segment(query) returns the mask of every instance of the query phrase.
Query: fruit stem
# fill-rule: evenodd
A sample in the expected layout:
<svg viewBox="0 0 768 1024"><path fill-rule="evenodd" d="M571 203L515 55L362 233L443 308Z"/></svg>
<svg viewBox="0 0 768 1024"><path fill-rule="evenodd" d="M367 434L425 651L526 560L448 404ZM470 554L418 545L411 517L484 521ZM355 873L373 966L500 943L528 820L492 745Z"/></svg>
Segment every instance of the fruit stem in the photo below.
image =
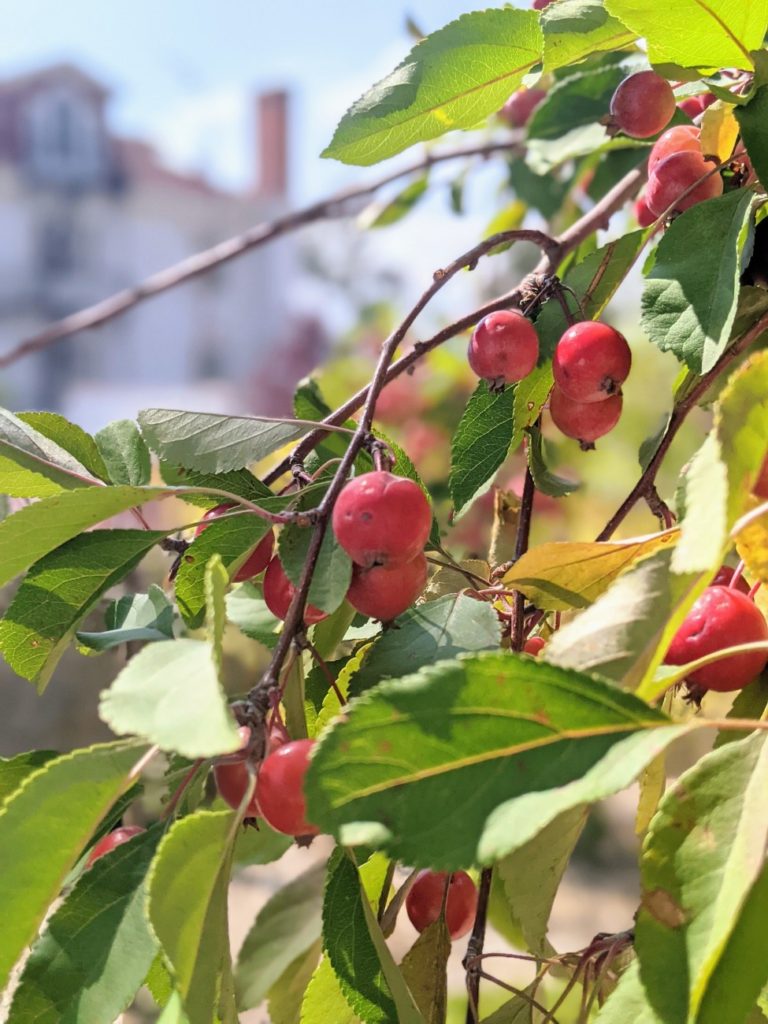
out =
<svg viewBox="0 0 768 1024"><path fill-rule="evenodd" d="M340 708L344 707L346 703L346 699L338 687L337 682L327 663L313 644L308 639L304 639L301 644L310 654L318 666L325 677L330 687L334 692L339 702Z"/></svg>
<svg viewBox="0 0 768 1024"><path fill-rule="evenodd" d="M749 598L754 601L762 585L762 581L758 580L749 591Z"/></svg>
<svg viewBox="0 0 768 1024"><path fill-rule="evenodd" d="M466 1017L466 1024L476 1024L479 1020L479 996L480 980L483 973L478 966L479 958L483 952L487 919L487 913L492 881L492 868L484 868L481 873L479 883L477 908L475 920L465 956L462 962L466 972L466 981L468 996L468 1003Z"/></svg>
<svg viewBox="0 0 768 1024"><path fill-rule="evenodd" d="M729 584L729 589L735 589L742 578L745 567L745 563L743 559L739 561Z"/></svg>
<svg viewBox="0 0 768 1024"><path fill-rule="evenodd" d="M167 820L172 817L179 802L182 796L192 781L203 763L204 759L200 758L196 760L185 774L177 787L171 796L165 808L160 816L161 820Z"/></svg>

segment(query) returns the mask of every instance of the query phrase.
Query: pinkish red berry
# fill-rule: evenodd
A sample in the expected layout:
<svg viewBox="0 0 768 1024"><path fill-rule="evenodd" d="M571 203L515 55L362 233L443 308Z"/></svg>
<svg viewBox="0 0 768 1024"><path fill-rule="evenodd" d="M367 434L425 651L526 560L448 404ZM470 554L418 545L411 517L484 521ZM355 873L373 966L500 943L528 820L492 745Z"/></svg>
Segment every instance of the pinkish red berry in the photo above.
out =
<svg viewBox="0 0 768 1024"><path fill-rule="evenodd" d="M477 376L488 381L494 386L517 382L529 375L537 364L539 353L539 341L537 333L531 322L519 312L502 310L488 315L475 327L469 344L468 359L470 366Z"/></svg>
<svg viewBox="0 0 768 1024"><path fill-rule="evenodd" d="M304 781L309 764L310 754L316 741L308 739L286 742L267 756L261 765L257 778L256 801L262 816L274 830L288 835L303 836L318 834L319 829L307 820L304 790Z"/></svg>
<svg viewBox="0 0 768 1024"><path fill-rule="evenodd" d="M527 639L523 646L523 652L537 658L545 646L545 640L539 636L535 636Z"/></svg>
<svg viewBox="0 0 768 1024"><path fill-rule="evenodd" d="M631 351L623 335L608 325L594 321L583 321L572 326L562 335L557 345L553 361L553 375L556 384L565 396L575 402L586 403L604 402L606 398L620 393L621 386L629 375L631 364Z"/></svg>
<svg viewBox="0 0 768 1024"><path fill-rule="evenodd" d="M650 176L646 191L646 200L649 207L658 217L664 214L679 213L705 200L723 195L723 180L719 173L714 173L714 165L708 161L699 153L691 151L681 151L665 158L656 165Z"/></svg>
<svg viewBox="0 0 768 1024"><path fill-rule="evenodd" d="M675 113L675 98L671 87L667 81L652 71L642 71L629 76L620 83L613 95L610 106L611 121L610 128L635 138L649 138L662 131Z"/></svg>
<svg viewBox="0 0 768 1024"><path fill-rule="evenodd" d="M685 99L678 103L678 107L692 119L694 119L703 113L709 106L715 102L716 98L712 93L703 93Z"/></svg>
<svg viewBox="0 0 768 1024"><path fill-rule="evenodd" d="M411 607L422 592L426 583L428 567L425 556L421 553L410 562L393 566L374 566L370 568L355 567L351 583L346 598L355 610L369 617L387 622L395 618Z"/></svg>
<svg viewBox="0 0 768 1024"><path fill-rule="evenodd" d="M355 477L345 485L334 507L332 519L333 530L338 542L356 564L367 568L374 565L393 566L410 562L423 550L431 529L432 515L429 502L421 488L414 481L383 471L375 471Z"/></svg>
<svg viewBox="0 0 768 1024"><path fill-rule="evenodd" d="M295 587L285 573L280 559L276 556L270 562L264 577L263 586L264 600L269 610L278 618L284 621L296 591ZM327 617L327 613L309 604L304 609L304 624L310 626Z"/></svg>
<svg viewBox="0 0 768 1024"><path fill-rule="evenodd" d="M638 225L642 228L650 226L655 222L656 218L652 212L648 207L643 195L634 202L634 215Z"/></svg>
<svg viewBox="0 0 768 1024"><path fill-rule="evenodd" d="M468 933L473 923L477 905L477 891L474 883L469 875L462 870L449 875L443 872L434 872L426 870L418 874L406 897L406 911L411 922L418 932L422 932L439 918L447 884L448 890L445 900L445 915L446 925L451 939L457 939Z"/></svg>
<svg viewBox="0 0 768 1024"><path fill-rule="evenodd" d="M648 169L649 175L658 163L669 156L682 151L689 151L701 154L700 131L695 125L679 125L669 129L660 136L651 149L648 161Z"/></svg>
<svg viewBox="0 0 768 1024"><path fill-rule="evenodd" d="M233 582L244 582L262 573L269 563L272 556L274 544L274 535L272 529L261 539L233 578ZM210 524L214 520L238 507L231 503L225 503L208 510L195 528L195 537L199 536Z"/></svg>
<svg viewBox="0 0 768 1024"><path fill-rule="evenodd" d="M572 401L555 385L550 396L550 413L555 426L568 437L578 440L584 450L594 447L594 441L608 433L616 426L622 411L622 397L619 393L600 402L580 403Z"/></svg>
<svg viewBox="0 0 768 1024"><path fill-rule="evenodd" d="M709 586L720 586L731 587L735 569L725 565L720 568ZM750 592L750 588L743 576L740 576L734 588L739 590L743 593L748 595Z"/></svg>
<svg viewBox="0 0 768 1024"><path fill-rule="evenodd" d="M122 826L108 833L97 842L92 848L86 861L86 867L90 867L99 859L110 852L117 847L127 842L135 836L146 831L145 829L139 826Z"/></svg>
<svg viewBox="0 0 768 1024"><path fill-rule="evenodd" d="M223 763L215 765L213 770L216 786L220 796L232 809L238 809L250 785L250 775L245 761L237 761L230 763ZM260 811L254 791L244 811L244 818L254 818L260 816Z"/></svg>
<svg viewBox="0 0 768 1024"><path fill-rule="evenodd" d="M521 88L509 98L499 112L499 116L514 128L522 128L528 123L534 111L546 97L546 91L535 88L531 89Z"/></svg>

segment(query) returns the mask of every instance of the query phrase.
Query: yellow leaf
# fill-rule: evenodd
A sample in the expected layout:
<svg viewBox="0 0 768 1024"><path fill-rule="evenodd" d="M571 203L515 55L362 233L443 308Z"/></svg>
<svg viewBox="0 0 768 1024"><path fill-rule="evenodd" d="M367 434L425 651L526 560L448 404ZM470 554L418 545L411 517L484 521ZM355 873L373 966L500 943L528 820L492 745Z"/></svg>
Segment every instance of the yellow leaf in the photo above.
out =
<svg viewBox="0 0 768 1024"><path fill-rule="evenodd" d="M663 752L651 761L640 777L639 781L640 791L635 822L635 833L641 836L646 832L665 790L666 778L666 752Z"/></svg>
<svg viewBox="0 0 768 1024"><path fill-rule="evenodd" d="M503 582L507 588L520 591L539 608L545 610L563 610L586 607L595 601L617 577L643 559L676 543L680 531L676 528L660 533L624 541L602 543L556 542L540 545L527 553L504 575Z"/></svg>
<svg viewBox="0 0 768 1024"><path fill-rule="evenodd" d="M768 511L740 531L736 541L736 545L739 555L744 561L749 575L758 579L764 584L768 584ZM746 513L762 504L757 498L751 498Z"/></svg>
<svg viewBox="0 0 768 1024"><path fill-rule="evenodd" d="M702 121L700 139L702 151L705 155L716 155L721 161L730 157L739 134L739 127L734 115L732 106L726 104L721 101L717 101L705 111Z"/></svg>

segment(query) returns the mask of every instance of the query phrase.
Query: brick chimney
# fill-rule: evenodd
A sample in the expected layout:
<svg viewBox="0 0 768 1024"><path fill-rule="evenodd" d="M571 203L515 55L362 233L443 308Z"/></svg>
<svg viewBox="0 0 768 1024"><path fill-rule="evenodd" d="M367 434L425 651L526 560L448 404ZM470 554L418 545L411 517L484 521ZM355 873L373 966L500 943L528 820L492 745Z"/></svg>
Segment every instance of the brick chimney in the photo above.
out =
<svg viewBox="0 0 768 1024"><path fill-rule="evenodd" d="M286 91L276 90L257 96L258 179L256 191L259 196L266 198L283 198L287 196L288 186L288 96Z"/></svg>

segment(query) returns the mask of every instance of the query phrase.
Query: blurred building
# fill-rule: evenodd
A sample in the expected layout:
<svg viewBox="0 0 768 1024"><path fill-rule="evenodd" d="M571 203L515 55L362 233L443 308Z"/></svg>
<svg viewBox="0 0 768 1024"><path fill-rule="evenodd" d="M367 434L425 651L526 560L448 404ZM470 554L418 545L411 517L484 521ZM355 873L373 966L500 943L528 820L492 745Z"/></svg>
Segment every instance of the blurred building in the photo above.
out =
<svg viewBox="0 0 768 1024"><path fill-rule="evenodd" d="M108 89L74 65L60 64L0 83L0 352L40 330L45 324L102 299L179 260L284 211L288 189L288 97L283 91L256 97L255 182L246 194L227 193L200 177L170 171L148 143L115 135L108 124ZM319 343L317 325L291 319L286 313L293 265L290 239L259 249L148 302L98 329L57 344L12 366L0 382L0 403L16 408L56 408L91 429L150 404L237 411L278 411L265 374L276 361L295 380L315 364Z"/></svg>

